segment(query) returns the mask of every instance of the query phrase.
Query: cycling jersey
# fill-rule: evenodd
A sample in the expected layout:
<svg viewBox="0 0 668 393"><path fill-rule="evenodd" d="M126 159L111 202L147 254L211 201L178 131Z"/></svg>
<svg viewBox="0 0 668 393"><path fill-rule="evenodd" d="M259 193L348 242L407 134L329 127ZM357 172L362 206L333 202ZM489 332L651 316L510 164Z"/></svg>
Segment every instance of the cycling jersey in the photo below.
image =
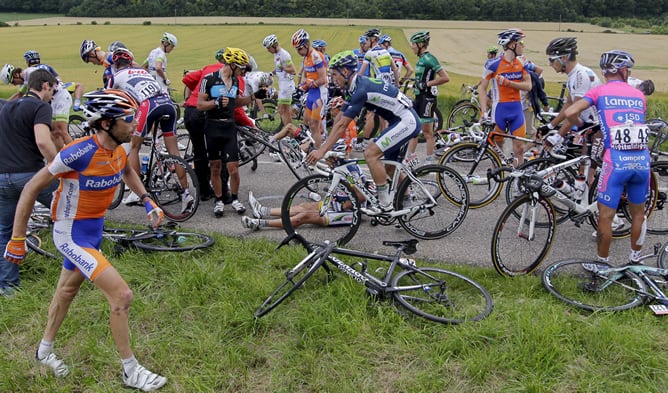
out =
<svg viewBox="0 0 668 393"><path fill-rule="evenodd" d="M343 111L345 116L352 119L358 116L364 107L388 121L389 125L374 141L384 153L386 159L399 160L400 149L412 138L417 136L422 128L417 114L413 109L413 102L390 82L354 75L350 82L348 105Z"/></svg>
<svg viewBox="0 0 668 393"><path fill-rule="evenodd" d="M600 80L591 69L578 63L568 74L568 78L567 85L571 99L575 102L575 98L581 98L592 88L601 84ZM598 123L599 119L595 107L591 107L581 112L580 117L584 123Z"/></svg>
<svg viewBox="0 0 668 393"><path fill-rule="evenodd" d="M610 81L588 91L583 98L596 108L600 117L605 150L601 172L598 185L598 202L615 209L625 188L629 202L636 204L645 203L649 187L650 171L650 155L647 147L649 136L649 131L645 123L646 100L644 94L623 81Z"/></svg>
<svg viewBox="0 0 668 393"><path fill-rule="evenodd" d="M393 59L389 52L384 47L377 45L365 53L363 63L365 64L373 70L372 74L375 78L392 83L395 81L395 76L392 70L391 64L393 63Z"/></svg>
<svg viewBox="0 0 668 393"><path fill-rule="evenodd" d="M408 62L404 54L401 52L390 46L387 50L391 56L393 61L397 67L400 75L402 70L408 63Z"/></svg>
<svg viewBox="0 0 668 393"><path fill-rule="evenodd" d="M322 53L309 47L308 53L304 57L303 64L304 76L306 79L315 80L319 79L318 70L325 67L324 57Z"/></svg>
<svg viewBox="0 0 668 393"><path fill-rule="evenodd" d="M415 81L421 81L425 83L435 79L437 73L441 71L443 68L438 60L429 52L425 52L422 56L419 57L415 67ZM438 86L432 86L431 89L426 92L414 88L414 94L417 96L424 94L430 95L436 97L438 96Z"/></svg>
<svg viewBox="0 0 668 393"><path fill-rule="evenodd" d="M507 86L500 86L494 77L500 75L511 81L518 82L522 81L527 72L524 67L520 59L516 58L511 61L507 61L504 56L500 56L485 63L485 68L482 77L492 81L492 98L493 102L519 102L521 99L520 94L520 90Z"/></svg>
<svg viewBox="0 0 668 393"><path fill-rule="evenodd" d="M313 119L321 120L323 116L324 105L327 100L327 84L324 84L318 87L311 87L306 91L305 112L305 117ZM308 52L304 57L302 65L306 81L319 79L318 70L325 67L324 57L322 53L310 47Z"/></svg>
<svg viewBox="0 0 668 393"><path fill-rule="evenodd" d="M52 120L55 121L68 122L69 118L70 110L72 106L72 98L60 79L58 73L51 66L44 64L40 64L28 67L23 71L24 83L19 89L19 91L25 94L28 90L28 84L29 76L34 70L42 69L50 72L55 77L58 79L58 85L50 103L52 108Z"/></svg>
<svg viewBox="0 0 668 393"><path fill-rule="evenodd" d="M144 63L148 65L148 71L155 79L158 83L160 87L163 92L168 93L168 88L163 79L158 75L157 70L157 63L161 61L161 68L164 74L167 68L167 56L162 46L159 46L151 51L148 56Z"/></svg>
<svg viewBox="0 0 668 393"><path fill-rule="evenodd" d="M365 52L358 48L353 50L353 53L357 56L358 60L358 66L356 70L358 74L362 66L364 60ZM371 72L370 67L366 67L365 71L363 76L365 76L369 77Z"/></svg>
<svg viewBox="0 0 668 393"><path fill-rule="evenodd" d="M266 74L265 72L257 71L246 73L244 78L246 82L246 86L244 92L244 96L249 96L255 92L260 91L262 78Z"/></svg>
<svg viewBox="0 0 668 393"><path fill-rule="evenodd" d="M278 82L278 104L290 104L292 101L292 95L295 89L294 82L294 75L284 71L284 68L293 65L290 53L281 47L274 55L275 74Z"/></svg>

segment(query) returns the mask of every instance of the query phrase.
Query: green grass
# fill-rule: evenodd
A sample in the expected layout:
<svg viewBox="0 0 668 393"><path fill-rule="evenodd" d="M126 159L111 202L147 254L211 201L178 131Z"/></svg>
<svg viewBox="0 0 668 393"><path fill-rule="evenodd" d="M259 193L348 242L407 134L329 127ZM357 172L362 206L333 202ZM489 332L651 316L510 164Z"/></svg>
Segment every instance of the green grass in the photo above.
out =
<svg viewBox="0 0 668 393"><path fill-rule="evenodd" d="M130 325L135 353L140 362L170 378L164 392L582 392L660 392L668 389L665 321L644 307L617 314L587 314L565 305L544 291L538 277L501 278L489 268L445 266L474 278L490 291L496 304L492 315L484 321L456 326L447 326L403 317L388 303L369 303L361 286L340 273L332 283L322 284L322 274L316 274L299 292L262 319L254 321L253 312L283 277L283 273L305 254L299 248L284 248L275 253L273 243L261 240L248 241L216 235L216 244L208 251L182 254L130 252L110 258L134 291ZM43 331L48 305L59 274L59 264L33 255L22 267L23 290L13 300L0 299L1 355L0 392L24 392L121 391L120 364L108 327L108 307L100 291L85 283L59 333L55 350L73 367L70 376L58 380L31 359Z"/></svg>

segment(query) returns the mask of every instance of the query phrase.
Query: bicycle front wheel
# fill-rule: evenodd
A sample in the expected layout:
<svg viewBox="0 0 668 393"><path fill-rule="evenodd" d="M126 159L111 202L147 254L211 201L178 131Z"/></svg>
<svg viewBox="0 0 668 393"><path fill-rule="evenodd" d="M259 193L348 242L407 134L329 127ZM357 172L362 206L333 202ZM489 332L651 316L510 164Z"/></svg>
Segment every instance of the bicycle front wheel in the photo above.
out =
<svg viewBox="0 0 668 393"><path fill-rule="evenodd" d="M165 215L172 220L179 222L186 221L194 215L198 207L200 199L198 182L193 170L188 163L179 157L166 154L158 154L150 170L147 181L148 185L148 190L151 194L154 200L163 211ZM180 174L185 177L179 179ZM186 183L185 187L182 183Z"/></svg>
<svg viewBox="0 0 668 393"><path fill-rule="evenodd" d="M138 248L149 251L166 251L179 252L188 251L210 247L214 244L214 239L206 234L183 232L168 232L154 232L139 236L135 239L131 240L132 244Z"/></svg>
<svg viewBox="0 0 668 393"><path fill-rule="evenodd" d="M471 279L457 273L438 268L425 267L414 270L404 270L397 274L392 281L393 297L399 304L415 314L431 321L448 324L458 324L464 322L482 320L490 314L493 308L493 302L491 296L485 288Z"/></svg>
<svg viewBox="0 0 668 393"><path fill-rule="evenodd" d="M478 121L480 117L480 109L471 103L470 100L462 100L455 104L452 109L448 116L446 124L446 128L451 128L455 127L464 126L468 124L472 124Z"/></svg>
<svg viewBox="0 0 668 393"><path fill-rule="evenodd" d="M416 168L414 174L420 182L415 182L407 176L398 187L395 198L396 210L415 209L410 212L398 217L399 224L410 234L421 239L438 239L446 236L455 231L463 223L468 211L468 192L464 179L453 170L441 165L428 165Z"/></svg>
<svg viewBox="0 0 668 393"><path fill-rule="evenodd" d="M492 179L487 179L487 174L489 170L499 169L502 165L500 158L490 149L482 149L479 144L466 142L458 144L448 149L440 158L439 163L453 169L463 177L466 182L470 198L470 208L478 208L486 206L495 200L501 192L502 184ZM503 176L502 172L499 176Z"/></svg>
<svg viewBox="0 0 668 393"><path fill-rule="evenodd" d="M324 262L321 262L321 250L317 250L312 252L292 269L288 270L285 274L286 279L271 293L257 309L254 314L256 318L262 317L272 310L303 285Z"/></svg>
<svg viewBox="0 0 668 393"><path fill-rule="evenodd" d="M322 243L327 240L341 246L352 239L360 226L361 218L360 202L358 196L351 186L346 183L340 182L335 189L331 189L331 177L316 174L300 180L290 188L283 199L281 220L283 227L288 235L292 235L297 231L311 243ZM321 208L327 200L326 208Z"/></svg>
<svg viewBox="0 0 668 393"><path fill-rule="evenodd" d="M303 159L305 157L305 153L301 149L297 141L291 138L283 138L278 142L279 146L279 152L284 162L295 177L299 179L312 175L313 171Z"/></svg>
<svg viewBox="0 0 668 393"><path fill-rule="evenodd" d="M617 311L626 310L643 304L646 299L646 286L640 277L630 271L603 273L597 272L595 267L604 268L611 268L609 264L587 260L563 260L555 263L546 268L542 277L543 286L553 295L567 303L588 311Z"/></svg>
<svg viewBox="0 0 668 393"><path fill-rule="evenodd" d="M499 274L509 276L528 274L534 271L543 260L551 248L553 242L556 225L553 206L549 200L542 198L535 199L528 195L523 195L515 200L504 209L495 226L493 233L491 249L491 256L494 267Z"/></svg>

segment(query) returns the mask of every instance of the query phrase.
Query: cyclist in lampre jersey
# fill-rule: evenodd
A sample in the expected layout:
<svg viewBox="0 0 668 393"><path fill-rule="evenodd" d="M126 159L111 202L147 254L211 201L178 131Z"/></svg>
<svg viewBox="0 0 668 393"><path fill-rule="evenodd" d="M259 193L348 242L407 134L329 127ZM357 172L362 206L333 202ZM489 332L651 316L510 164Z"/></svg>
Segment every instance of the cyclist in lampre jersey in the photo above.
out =
<svg viewBox="0 0 668 393"><path fill-rule="evenodd" d="M597 189L597 203L599 211L599 223L597 236L599 261L608 262L612 233L612 224L622 193L626 193L632 216L631 233L631 250L629 261L634 263L639 260L645 229L644 205L648 195L650 178L650 155L648 150L649 130L645 123L646 99L642 92L626 83L631 69L634 65L634 60L630 53L619 50L612 50L601 54L600 66L607 83L593 88L586 93L582 99L573 103L565 112L568 120L576 124L582 111L594 106L600 115L604 146L603 163Z"/></svg>
<svg viewBox="0 0 668 393"><path fill-rule="evenodd" d="M335 83L341 88L348 97L348 106L343 108L343 114L338 117L332 129L330 136L318 150L310 152L306 159L309 164L313 165L329 151L344 133L350 123L361 111L363 107L375 112L389 124L373 142L368 145L364 153L370 172L375 183L380 204L379 208L383 211L390 211L394 208L388 190L386 167L382 163L381 158L398 161L402 159L402 149L410 139L415 137L419 134L420 126L419 118L413 107L412 101L389 82L360 76L356 73L357 63L357 58L352 51L343 51L332 57L330 64L331 73Z"/></svg>

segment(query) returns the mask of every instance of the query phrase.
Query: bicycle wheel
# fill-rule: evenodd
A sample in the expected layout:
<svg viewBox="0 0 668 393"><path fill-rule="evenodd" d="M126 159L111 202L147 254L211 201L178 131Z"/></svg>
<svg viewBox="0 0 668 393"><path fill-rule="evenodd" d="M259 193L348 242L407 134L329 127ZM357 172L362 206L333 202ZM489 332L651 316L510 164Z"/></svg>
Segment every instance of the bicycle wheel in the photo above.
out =
<svg viewBox="0 0 668 393"><path fill-rule="evenodd" d="M37 234L33 233L26 234L26 243L27 251L31 251L48 258L56 259L57 256L50 252L42 248L42 240Z"/></svg>
<svg viewBox="0 0 668 393"><path fill-rule="evenodd" d="M90 131L87 125L87 123L84 117L76 114L69 115L68 128L68 132L70 136L74 139L80 138L86 136L90 134Z"/></svg>
<svg viewBox="0 0 668 393"><path fill-rule="evenodd" d="M458 324L464 322L482 320L490 314L493 308L493 302L491 296L486 289L471 279L457 273L438 268L426 267L413 270L403 270L393 277L392 281L393 297L399 304L415 314L431 321L448 324Z"/></svg>
<svg viewBox="0 0 668 393"><path fill-rule="evenodd" d="M397 211L421 205L421 208L412 213L397 217L399 224L410 234L421 239L438 239L448 235L453 232L463 223L468 211L468 192L463 178L453 170L441 165L428 165L416 168L414 175L418 178L421 184L416 183L407 177L398 185L394 203ZM436 205L432 206L431 197L436 201Z"/></svg>
<svg viewBox="0 0 668 393"><path fill-rule="evenodd" d="M516 169L522 170L528 173L534 173L557 164L554 160L547 158L539 158L525 162ZM543 179L546 184L553 184L556 179L560 179L574 188L576 173L574 169L569 167L561 170L557 173L553 173ZM519 182L518 178L512 177L507 182L505 190L505 197L508 205L515 199L526 192ZM569 220L568 214L571 209L557 197L549 197L555 209L556 224L560 224Z"/></svg>
<svg viewBox="0 0 668 393"><path fill-rule="evenodd" d="M451 128L460 126L464 126L468 123L469 125L478 121L480 117L480 109L469 101L471 100L462 100L454 105L446 121L446 128Z"/></svg>
<svg viewBox="0 0 668 393"><path fill-rule="evenodd" d="M555 263L546 268L543 273L542 280L543 286L553 295L564 302L589 311L620 311L642 305L646 299L646 285L637 275L629 271L625 271L618 273L601 273L588 271L585 267L600 266L611 267L611 265L590 260L563 260Z"/></svg>
<svg viewBox="0 0 668 393"><path fill-rule="evenodd" d="M497 154L490 149L486 149L482 151L480 145L476 143L460 143L447 150L440 158L439 163L453 169L464 178L467 186L470 199L470 208L479 208L487 205L494 201L500 193L502 188L502 184L492 179L487 179L488 170L493 170L502 167L501 161ZM499 175L503 176L503 172Z"/></svg>
<svg viewBox="0 0 668 393"><path fill-rule="evenodd" d="M210 247L214 244L214 239L206 234L170 231L158 231L136 236L136 238L130 240L133 245L140 249L151 251L166 251L179 252L188 251Z"/></svg>
<svg viewBox="0 0 668 393"><path fill-rule="evenodd" d="M199 186L194 171L186 161L179 157L166 154L158 154L155 161L151 167L147 181L147 187L148 191L167 217L174 221L180 222L185 221L192 217L195 213L199 204ZM185 176L184 180L188 183L185 188L178 177L177 168L181 168ZM186 189L193 200L188 203L184 202L183 197Z"/></svg>
<svg viewBox="0 0 668 393"><path fill-rule="evenodd" d="M281 303L294 292L302 286L324 262L322 255L322 250L319 249L312 252L293 268L285 273L286 280L279 285L264 301L257 309L254 314L256 318L262 317L268 313Z"/></svg>
<svg viewBox="0 0 668 393"><path fill-rule="evenodd" d="M295 177L299 179L312 175L313 171L303 159L306 155L301 149L297 141L291 138L284 138L278 141L279 147L279 152L284 162Z"/></svg>
<svg viewBox="0 0 668 393"><path fill-rule="evenodd" d="M630 236L631 228L631 215L625 193L623 193L619 202L615 218L612 225L612 237L616 239L625 238ZM651 222L658 195L657 188L657 182L654 175L651 177L647 201L646 199L644 215L648 218L648 222ZM598 230L598 217L599 219L598 208L589 217L589 222L595 230ZM592 203L597 200L597 187L591 187L588 200ZM597 174L593 184L598 184L599 173Z"/></svg>
<svg viewBox="0 0 668 393"><path fill-rule="evenodd" d="M194 160L193 147L190 138L190 134L186 132L182 132L177 134L177 145L180 155L185 161L190 163Z"/></svg>
<svg viewBox="0 0 668 393"><path fill-rule="evenodd" d="M263 105L268 116L268 118L260 117L255 118L256 123L257 127L268 133L275 133L281 130L283 125L279 114L277 108L277 101L270 98L266 98L262 100Z"/></svg>
<svg viewBox="0 0 668 393"><path fill-rule="evenodd" d="M650 166L657 184L656 191L657 196L656 203L652 216L648 221L647 229L649 233L654 234L663 235L668 234L668 161L664 161L660 162L656 162Z"/></svg>
<svg viewBox="0 0 668 393"><path fill-rule="evenodd" d="M534 271L543 260L551 248L554 238L556 223L554 216L554 207L549 200L542 198L536 199L529 195L523 195L515 200L504 209L496 223L492 237L491 254L494 267L499 274L509 276L528 274Z"/></svg>
<svg viewBox="0 0 668 393"><path fill-rule="evenodd" d="M120 205L122 201L124 195L125 189L125 183L121 180L119 184L116 187L113 198L110 205L109 205L108 209L114 209Z"/></svg>
<svg viewBox="0 0 668 393"><path fill-rule="evenodd" d="M657 258L657 267L661 268L662 269L668 269L668 242L667 242L662 245L658 255Z"/></svg>
<svg viewBox="0 0 668 393"><path fill-rule="evenodd" d="M357 231L361 222L360 200L351 186L346 183L340 182L335 189L331 189L331 177L316 174L302 179L295 183L288 191L283 199L281 219L283 227L288 235L292 235L297 231L311 243L321 243L327 240L338 245L343 245L350 241ZM327 200L326 209L320 209ZM325 210L323 215L320 210Z"/></svg>

